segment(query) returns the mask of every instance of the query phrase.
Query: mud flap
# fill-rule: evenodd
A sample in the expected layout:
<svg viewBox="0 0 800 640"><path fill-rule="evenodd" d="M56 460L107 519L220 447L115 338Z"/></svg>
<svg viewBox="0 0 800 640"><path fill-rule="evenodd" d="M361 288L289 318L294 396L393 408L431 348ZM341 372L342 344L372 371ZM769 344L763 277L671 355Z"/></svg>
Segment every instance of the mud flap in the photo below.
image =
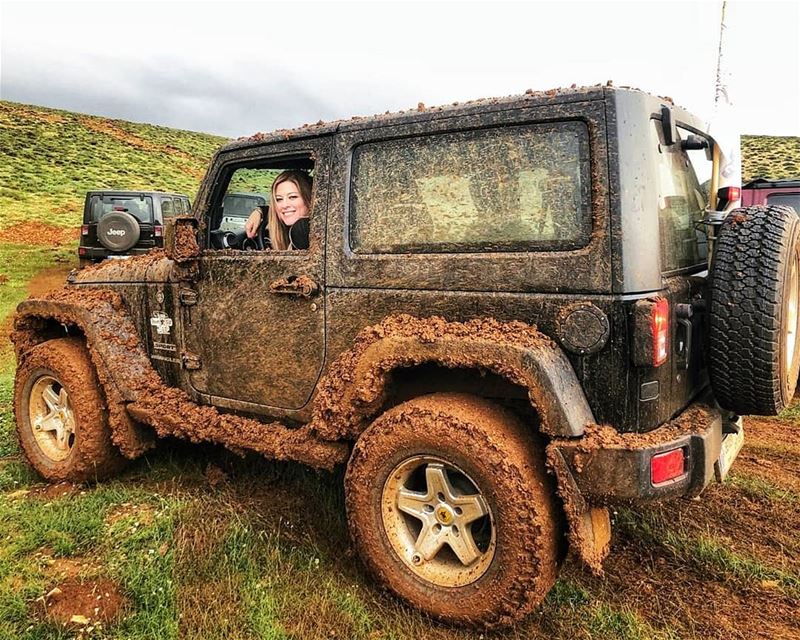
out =
<svg viewBox="0 0 800 640"><path fill-rule="evenodd" d="M568 526L568 540L571 551L596 575L602 575L602 562L610 551L611 528L610 515L607 508L591 506L583 497L562 454L554 445L550 444L546 449L546 459L549 470L556 475L559 496L561 497Z"/></svg>

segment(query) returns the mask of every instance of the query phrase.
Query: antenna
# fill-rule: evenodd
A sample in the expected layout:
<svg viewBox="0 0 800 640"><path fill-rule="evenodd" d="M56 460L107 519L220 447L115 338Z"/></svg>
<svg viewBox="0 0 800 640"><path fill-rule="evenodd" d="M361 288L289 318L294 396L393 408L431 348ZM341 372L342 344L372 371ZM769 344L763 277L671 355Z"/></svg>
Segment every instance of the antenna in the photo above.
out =
<svg viewBox="0 0 800 640"><path fill-rule="evenodd" d="M719 43L715 87L714 112L716 116L719 109L719 105L721 100L730 105L730 97L728 93L727 84L724 79L723 66L723 55L726 27L725 19L727 2L723 0L721 10Z"/></svg>

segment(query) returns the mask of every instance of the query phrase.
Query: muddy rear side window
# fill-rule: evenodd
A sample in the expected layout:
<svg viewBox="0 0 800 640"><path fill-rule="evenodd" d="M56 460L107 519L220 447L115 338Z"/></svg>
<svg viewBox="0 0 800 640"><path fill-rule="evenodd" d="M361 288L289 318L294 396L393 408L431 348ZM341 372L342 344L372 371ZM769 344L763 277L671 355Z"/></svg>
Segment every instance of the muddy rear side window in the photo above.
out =
<svg viewBox="0 0 800 640"><path fill-rule="evenodd" d="M565 122L446 133L362 144L353 151L349 228L351 249L357 253L461 252L565 250L587 245L591 232L589 143L587 126L580 122Z"/></svg>

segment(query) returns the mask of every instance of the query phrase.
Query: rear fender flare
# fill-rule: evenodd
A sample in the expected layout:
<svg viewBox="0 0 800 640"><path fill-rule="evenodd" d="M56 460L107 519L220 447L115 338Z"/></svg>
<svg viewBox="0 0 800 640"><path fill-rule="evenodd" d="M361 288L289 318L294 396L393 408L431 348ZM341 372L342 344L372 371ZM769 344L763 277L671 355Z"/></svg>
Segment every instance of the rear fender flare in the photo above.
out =
<svg viewBox="0 0 800 640"><path fill-rule="evenodd" d="M387 317L383 322L360 331L352 348L341 355L331 366L321 382L314 404L314 427L323 439L356 439L383 406L388 383L393 370L428 363L435 363L452 368L468 368L490 371L527 390L530 401L541 417L541 432L552 437L579 437L587 424L595 423L593 415L570 362L558 345L534 327L520 322L502 323L492 319L479 319L463 323L449 322L437 317L423 319L405 315Z"/></svg>
<svg viewBox="0 0 800 640"><path fill-rule="evenodd" d="M533 327L520 322L502 323L492 319L479 319L464 323L449 322L437 317L423 319L403 315L389 317L379 324L367 328L359 333L352 348L341 355L332 365L320 385L320 391L315 399L313 428L324 440L356 439L386 404L391 372L398 368L434 363L453 368L471 368L491 371L526 389L531 403L540 417L540 431L551 438L574 438L582 436L587 425L595 423L593 415L570 362L558 345ZM597 574L609 547L610 523L607 509L594 507L586 502L563 460L548 448L547 467L555 475L567 522L570 548L582 562Z"/></svg>

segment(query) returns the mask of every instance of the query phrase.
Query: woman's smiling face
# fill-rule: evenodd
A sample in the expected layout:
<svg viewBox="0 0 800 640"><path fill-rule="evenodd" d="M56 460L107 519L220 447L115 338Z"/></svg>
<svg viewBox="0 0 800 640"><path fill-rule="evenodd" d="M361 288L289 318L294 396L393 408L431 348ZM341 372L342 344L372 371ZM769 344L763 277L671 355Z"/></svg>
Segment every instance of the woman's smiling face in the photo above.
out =
<svg viewBox="0 0 800 640"><path fill-rule="evenodd" d="M275 189L274 195L277 209L277 213L280 219L287 227L292 225L300 219L309 217L309 209L308 205L304 200L297 185L292 180L285 180L278 185Z"/></svg>

